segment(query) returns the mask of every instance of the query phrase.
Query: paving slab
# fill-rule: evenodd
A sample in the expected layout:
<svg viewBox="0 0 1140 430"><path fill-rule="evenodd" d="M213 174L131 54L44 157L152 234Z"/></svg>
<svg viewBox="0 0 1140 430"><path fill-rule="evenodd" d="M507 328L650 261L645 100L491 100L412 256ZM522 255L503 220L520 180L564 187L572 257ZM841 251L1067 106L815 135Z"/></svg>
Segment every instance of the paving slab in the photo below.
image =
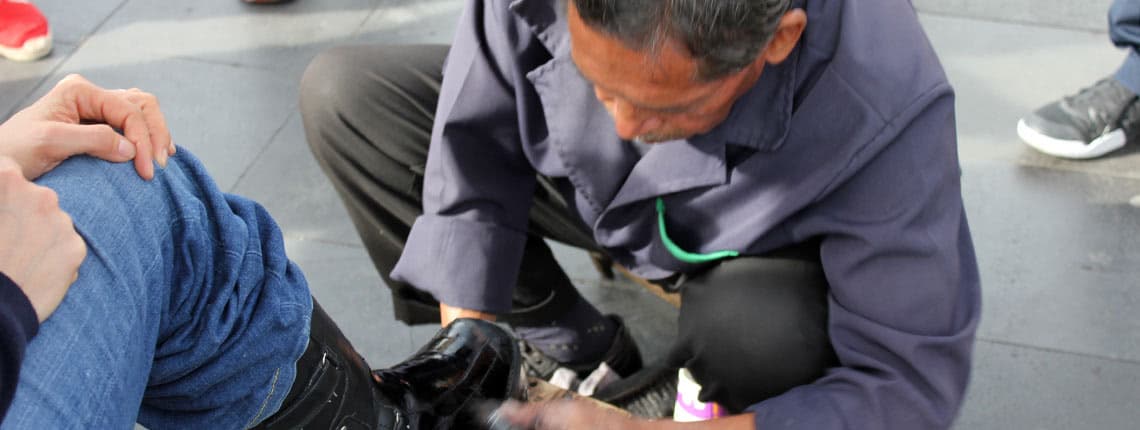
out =
<svg viewBox="0 0 1140 430"><path fill-rule="evenodd" d="M58 42L54 44L53 51L48 57L34 62L22 62L0 61L0 118L6 118L34 101L30 97L34 89L52 74L56 68L66 60L76 49L75 45Z"/></svg>
<svg viewBox="0 0 1140 430"><path fill-rule="evenodd" d="M450 44L454 34L454 30L463 7L464 2L456 0L427 0L414 2L391 2L378 7L365 23L361 27L354 42L367 43L396 44L406 43L413 44L425 43Z"/></svg>
<svg viewBox="0 0 1140 430"><path fill-rule="evenodd" d="M402 323L395 321L392 312L390 295L372 266L371 262L359 248L360 255L355 258L304 260L295 261L305 274L315 299L320 303L366 360L374 367L384 367L401 361L416 350L422 342L413 343L412 330ZM324 245L331 248L336 245Z"/></svg>
<svg viewBox="0 0 1140 430"><path fill-rule="evenodd" d="M1016 133L1017 120L1040 106L1075 92L1115 72L1126 55L1108 42L1107 35L1032 26L923 15L922 22L957 92L957 112L960 154L964 160L997 160L1069 170L1140 178L1137 168L1140 158L1135 152L1127 151L1100 159L1081 162L1061 160L1043 155L1021 143Z"/></svg>
<svg viewBox="0 0 1140 430"><path fill-rule="evenodd" d="M1135 407L1140 395L1140 364L1086 356L1032 349L983 341L976 345L974 371L964 407L954 427L958 430L990 430L1135 429L1140 421L1140 408Z"/></svg>
<svg viewBox="0 0 1140 430"><path fill-rule="evenodd" d="M76 44L82 41L101 25L123 5L129 0L36 0L34 2L48 20L52 32L53 40L65 43Z"/></svg>
<svg viewBox="0 0 1140 430"><path fill-rule="evenodd" d="M252 5L236 0L201 0L192 2L129 1L89 39L84 51L96 54L88 61L106 64L127 64L169 58L192 58L225 64L260 67L287 76L296 81L312 57L326 47L349 39L377 5L375 0L304 0L272 5Z"/></svg>
<svg viewBox="0 0 1140 430"><path fill-rule="evenodd" d="M253 161L248 171L233 189L234 193L252 198L265 206L274 217L290 240L318 241L362 247L362 243L336 191L320 169L305 141L304 133L299 114L294 113L266 150Z"/></svg>
<svg viewBox="0 0 1140 430"><path fill-rule="evenodd" d="M81 49L60 67L57 72L33 93L37 98L68 73L80 73L96 84L108 88L140 88L158 96L175 144L191 151L201 159L221 189L229 190L296 110L296 81L265 70L215 64L186 59L170 58L124 64L102 64L89 50Z"/></svg>
<svg viewBox="0 0 1140 430"><path fill-rule="evenodd" d="M1140 362L1140 315L1135 312L1140 303L1140 240L1140 208L1129 204L1131 197L1140 193L1139 180L992 162L974 162L964 166L963 183L982 276L985 308L980 334L987 339L1094 356Z"/></svg>
<svg viewBox="0 0 1140 430"><path fill-rule="evenodd" d="M921 12L942 14L974 18L979 20L1005 22L1017 22L1044 26L1102 32L1106 31L1108 10L1112 0L1083 0L1079 1L1055 0L913 0L914 6Z"/></svg>

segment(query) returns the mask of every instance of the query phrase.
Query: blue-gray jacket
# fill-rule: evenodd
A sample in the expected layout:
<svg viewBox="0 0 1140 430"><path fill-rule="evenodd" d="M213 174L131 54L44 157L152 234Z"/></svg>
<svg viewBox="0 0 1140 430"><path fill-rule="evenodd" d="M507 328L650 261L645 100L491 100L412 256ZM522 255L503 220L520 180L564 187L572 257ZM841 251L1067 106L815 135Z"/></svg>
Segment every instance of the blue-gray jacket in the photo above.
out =
<svg viewBox="0 0 1140 430"><path fill-rule="evenodd" d="M561 0L469 0L448 58L426 170L423 215L416 220L393 277L433 293L442 303L499 313L508 310L523 247L536 172L557 179L566 198L613 258L644 278L661 278L695 268L671 256L656 231L655 197L664 197L670 238L685 250L704 253L728 249L752 256L798 242L820 239L822 263L830 286L829 335L842 365L816 381L751 407L759 429L931 429L948 427L959 409L968 380L974 336L980 312L979 277L961 197L952 90L908 0L810 0L794 2L808 13L808 26L800 44L785 63L767 66L755 87L737 101L728 119L707 134L654 146L643 156L616 136L611 120L569 58L569 40Z"/></svg>

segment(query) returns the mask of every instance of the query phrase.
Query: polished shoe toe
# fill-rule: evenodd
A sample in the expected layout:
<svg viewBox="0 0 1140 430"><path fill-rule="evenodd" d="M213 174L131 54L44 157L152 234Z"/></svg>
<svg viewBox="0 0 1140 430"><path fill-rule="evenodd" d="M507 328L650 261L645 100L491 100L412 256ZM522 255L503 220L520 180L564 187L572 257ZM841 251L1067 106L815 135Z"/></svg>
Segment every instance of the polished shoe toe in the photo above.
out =
<svg viewBox="0 0 1140 430"><path fill-rule="evenodd" d="M525 390L520 353L517 344L507 331L491 322L474 319L457 319L439 332L422 348L410 358L388 369L373 371L380 380L379 387L384 394L407 414L411 421L411 428L468 428L470 424L468 413L479 400L523 399Z"/></svg>

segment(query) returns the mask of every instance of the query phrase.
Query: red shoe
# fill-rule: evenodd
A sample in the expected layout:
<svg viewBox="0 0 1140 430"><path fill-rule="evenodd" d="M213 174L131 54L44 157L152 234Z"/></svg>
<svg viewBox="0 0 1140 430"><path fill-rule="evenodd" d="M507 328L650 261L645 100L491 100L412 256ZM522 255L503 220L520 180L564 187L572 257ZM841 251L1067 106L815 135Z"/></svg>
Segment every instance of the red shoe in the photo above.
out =
<svg viewBox="0 0 1140 430"><path fill-rule="evenodd" d="M52 40L47 20L35 6L23 0L0 0L0 56L15 61L32 61L46 56L52 50Z"/></svg>

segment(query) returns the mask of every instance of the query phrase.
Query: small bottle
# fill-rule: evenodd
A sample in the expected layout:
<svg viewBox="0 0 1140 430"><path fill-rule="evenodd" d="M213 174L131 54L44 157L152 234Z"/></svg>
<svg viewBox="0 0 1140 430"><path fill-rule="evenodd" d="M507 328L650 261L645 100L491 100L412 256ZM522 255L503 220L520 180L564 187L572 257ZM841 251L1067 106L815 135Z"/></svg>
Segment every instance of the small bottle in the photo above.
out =
<svg viewBox="0 0 1140 430"><path fill-rule="evenodd" d="M687 369L681 368L678 372L678 378L677 395L674 410L674 421L683 422L703 421L723 416L727 414L721 406L713 402L707 403L701 402L698 398L701 388Z"/></svg>

